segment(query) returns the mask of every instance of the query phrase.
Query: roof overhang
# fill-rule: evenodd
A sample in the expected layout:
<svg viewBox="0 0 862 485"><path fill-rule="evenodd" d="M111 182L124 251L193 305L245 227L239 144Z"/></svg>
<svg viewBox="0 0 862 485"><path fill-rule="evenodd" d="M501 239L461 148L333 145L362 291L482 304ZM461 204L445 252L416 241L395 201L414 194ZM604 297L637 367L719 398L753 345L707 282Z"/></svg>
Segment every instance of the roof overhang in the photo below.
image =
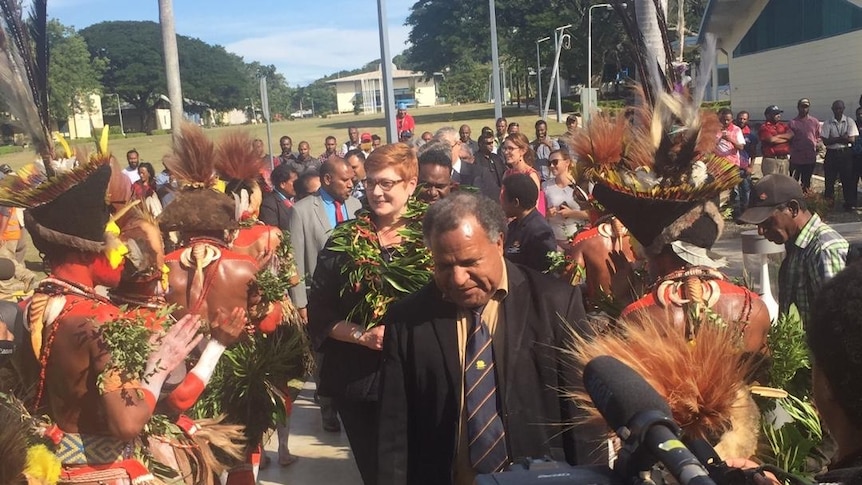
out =
<svg viewBox="0 0 862 485"><path fill-rule="evenodd" d="M704 44L706 34L713 34L716 38L717 47L729 51L734 49L739 41L769 1L770 0L709 0L699 27L698 44Z"/></svg>

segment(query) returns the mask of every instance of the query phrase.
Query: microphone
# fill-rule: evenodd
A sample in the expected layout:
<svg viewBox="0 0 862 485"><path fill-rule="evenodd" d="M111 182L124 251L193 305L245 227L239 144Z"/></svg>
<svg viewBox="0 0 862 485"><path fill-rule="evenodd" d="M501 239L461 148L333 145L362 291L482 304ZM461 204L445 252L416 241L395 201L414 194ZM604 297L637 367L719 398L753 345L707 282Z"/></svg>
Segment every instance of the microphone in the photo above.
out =
<svg viewBox="0 0 862 485"><path fill-rule="evenodd" d="M665 400L635 371L612 356L601 356L593 359L586 365L583 374L584 385L595 405L608 424L626 444L615 465L615 471L628 477L637 476L640 472L647 471L658 459L682 485L715 485L705 468L680 440L681 430L671 417L671 410ZM640 448L646 448L651 457L646 456Z"/></svg>

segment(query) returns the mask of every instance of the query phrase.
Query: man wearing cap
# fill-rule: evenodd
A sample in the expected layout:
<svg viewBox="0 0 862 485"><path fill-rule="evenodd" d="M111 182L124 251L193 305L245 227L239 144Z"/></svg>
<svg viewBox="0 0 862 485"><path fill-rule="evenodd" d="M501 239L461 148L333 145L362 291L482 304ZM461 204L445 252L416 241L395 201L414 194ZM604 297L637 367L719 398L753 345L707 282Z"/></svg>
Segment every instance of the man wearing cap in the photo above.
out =
<svg viewBox="0 0 862 485"><path fill-rule="evenodd" d="M406 143L410 144L412 141L412 137L413 135L411 131L403 131L399 133L399 142Z"/></svg>
<svg viewBox="0 0 862 485"><path fill-rule="evenodd" d="M798 116L789 122L789 128L793 133L793 137L790 141L790 167L792 176L801 183L804 192L810 191L811 179L815 167L817 150L817 145L820 141L820 121L809 114L810 102L809 98L802 98L797 102Z"/></svg>
<svg viewBox="0 0 862 485"><path fill-rule="evenodd" d="M804 322L810 318L812 304L821 286L844 268L848 250L848 242L833 229L823 222L818 215L808 210L801 187L793 178L779 174L773 174L763 178L753 187L749 207L740 217L742 221L757 225L759 233L773 243L786 245L786 256L779 269L779 309L781 313L787 312L791 304L795 304Z"/></svg>
<svg viewBox="0 0 862 485"><path fill-rule="evenodd" d="M404 102L399 102L397 106L398 111L396 117L396 127L399 134L405 131L413 132L415 129L415 120L407 111L407 104Z"/></svg>
<svg viewBox="0 0 862 485"><path fill-rule="evenodd" d="M786 124L780 122L783 111L777 105L770 105L764 112L766 120L761 126L758 133L762 146L763 158L761 164L761 170L764 176L775 172L789 176L789 165L790 141L793 137L793 133Z"/></svg>
<svg viewBox="0 0 862 485"><path fill-rule="evenodd" d="M855 121L844 115L845 104L840 100L835 100L831 107L834 117L824 123L821 130L821 137L826 147L826 156L824 161L825 189L824 196L828 199L834 199L834 186L837 178L841 181L844 200L843 205L845 211L853 211L857 204L857 185L854 173L852 147L859 134Z"/></svg>

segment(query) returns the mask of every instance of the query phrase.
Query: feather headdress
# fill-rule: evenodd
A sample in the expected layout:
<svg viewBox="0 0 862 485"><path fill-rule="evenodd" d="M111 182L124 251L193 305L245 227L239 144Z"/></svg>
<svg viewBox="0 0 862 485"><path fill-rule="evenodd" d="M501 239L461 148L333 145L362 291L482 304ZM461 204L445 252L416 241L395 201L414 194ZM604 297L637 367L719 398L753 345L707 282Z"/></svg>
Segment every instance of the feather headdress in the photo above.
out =
<svg viewBox="0 0 862 485"><path fill-rule="evenodd" d="M163 231L212 231L236 229L238 227L233 200L217 188L219 181L216 175L215 167L216 147L200 127L190 123L184 123L180 129L180 136L174 143L172 153L164 157L164 164L180 184L180 190L173 202L166 207L159 217L159 223Z"/></svg>
<svg viewBox="0 0 862 485"><path fill-rule="evenodd" d="M640 83L634 90L635 105L614 114L594 114L583 130L574 137L573 149L578 158L579 170L597 183L592 195L604 207L618 217L649 254L657 254L665 245L677 240L696 220L706 231L689 242L708 249L719 236L724 226L716 203L721 192L735 187L740 181L738 167L726 159L713 155L720 126L716 114L702 111L700 106L706 86L702 79L696 79L694 92L680 81L680 75L672 63L664 16L656 0L653 14L663 42L658 46L648 46L634 19L634 6L615 1L613 5L637 50L636 60ZM708 72L712 57L704 54L699 72ZM714 50L711 39L703 51Z"/></svg>
<svg viewBox="0 0 862 485"><path fill-rule="evenodd" d="M248 217L256 216L260 206L262 198L261 188L257 182L264 164L254 150L252 137L246 132L236 131L226 135L220 140L216 149L215 167L217 171L226 182L226 193L233 196L236 208L235 212L237 220L242 220Z"/></svg>
<svg viewBox="0 0 862 485"><path fill-rule="evenodd" d="M0 59L0 92L11 113L20 123L25 132L29 135L38 154L43 158L54 159L54 147L51 136L47 86L48 70L47 21L47 0L34 0L31 14L30 29L24 22L20 0L0 0ZM50 178L54 175L51 165L45 165L46 173Z"/></svg>
<svg viewBox="0 0 862 485"><path fill-rule="evenodd" d="M737 326L711 322L701 325L692 340L666 320L650 318L643 314L634 314L613 330L590 339L578 335L574 336L575 342L568 350L581 370L593 358L604 355L613 356L639 373L669 404L675 421L681 425L685 437L705 439L713 444L723 442L719 452L725 457L747 457L753 455L756 447L759 414L750 397L745 380L752 370L754 361L744 355L741 336ZM601 422L601 417L588 394L581 390L569 395L587 411L590 421Z"/></svg>

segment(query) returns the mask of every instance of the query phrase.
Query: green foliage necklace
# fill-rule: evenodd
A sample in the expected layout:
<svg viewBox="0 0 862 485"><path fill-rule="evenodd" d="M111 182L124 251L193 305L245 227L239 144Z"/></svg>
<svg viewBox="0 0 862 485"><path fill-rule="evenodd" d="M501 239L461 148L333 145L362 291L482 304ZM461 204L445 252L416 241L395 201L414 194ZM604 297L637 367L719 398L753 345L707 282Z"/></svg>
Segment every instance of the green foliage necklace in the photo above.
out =
<svg viewBox="0 0 862 485"><path fill-rule="evenodd" d="M407 221L397 232L402 242L395 248L384 248L380 242L378 229L372 220L370 211L361 211L354 219L339 225L332 232L330 250L347 255L341 271L345 282L340 294L354 293L363 296L347 316L348 320L370 328L379 324L391 303L422 288L431 278L432 261L430 251L425 247L422 234L422 220L428 205L411 196L401 220Z"/></svg>

